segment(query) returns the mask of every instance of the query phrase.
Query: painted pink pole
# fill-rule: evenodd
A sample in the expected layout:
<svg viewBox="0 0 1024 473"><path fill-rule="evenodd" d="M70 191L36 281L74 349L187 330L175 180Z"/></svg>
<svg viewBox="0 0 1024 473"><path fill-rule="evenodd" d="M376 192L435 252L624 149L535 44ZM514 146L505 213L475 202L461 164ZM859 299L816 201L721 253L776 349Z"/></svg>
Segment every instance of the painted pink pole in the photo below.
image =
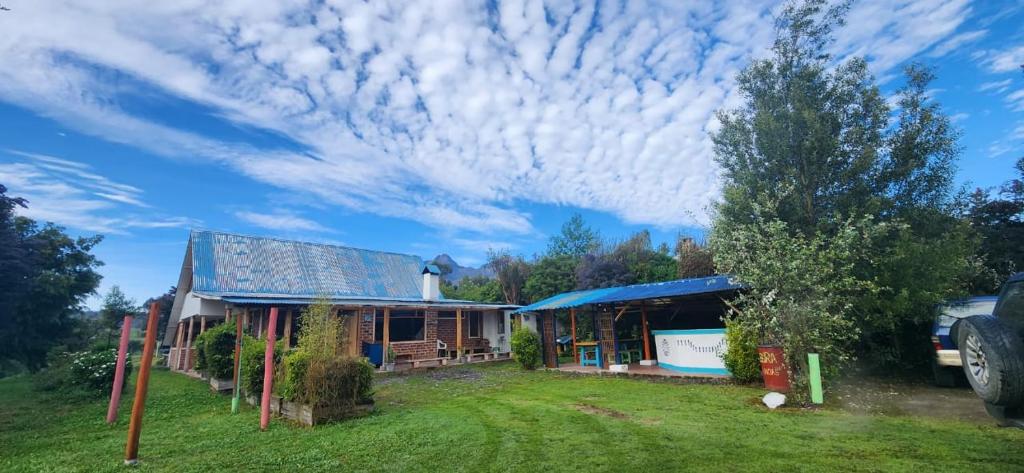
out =
<svg viewBox="0 0 1024 473"><path fill-rule="evenodd" d="M130 315L125 315L123 323L121 333L114 378L109 406L107 416L107 423L111 424L116 423L119 403L124 381L124 375L128 345L133 317Z"/></svg>
<svg viewBox="0 0 1024 473"><path fill-rule="evenodd" d="M266 335L265 363L265 367L262 398L261 403L260 429L264 431L268 428L270 412L270 401L272 388L274 343L277 340L275 335L278 310L275 306L270 309L269 322Z"/></svg>

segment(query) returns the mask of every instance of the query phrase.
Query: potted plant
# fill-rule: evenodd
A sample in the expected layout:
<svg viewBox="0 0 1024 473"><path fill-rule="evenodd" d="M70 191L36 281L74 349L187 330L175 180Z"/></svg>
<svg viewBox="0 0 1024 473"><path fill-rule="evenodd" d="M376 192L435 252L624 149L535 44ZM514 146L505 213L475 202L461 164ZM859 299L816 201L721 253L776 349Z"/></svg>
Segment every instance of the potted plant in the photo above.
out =
<svg viewBox="0 0 1024 473"><path fill-rule="evenodd" d="M395 364L396 354L391 346L389 346L385 354L384 370L388 372L393 372L395 369Z"/></svg>

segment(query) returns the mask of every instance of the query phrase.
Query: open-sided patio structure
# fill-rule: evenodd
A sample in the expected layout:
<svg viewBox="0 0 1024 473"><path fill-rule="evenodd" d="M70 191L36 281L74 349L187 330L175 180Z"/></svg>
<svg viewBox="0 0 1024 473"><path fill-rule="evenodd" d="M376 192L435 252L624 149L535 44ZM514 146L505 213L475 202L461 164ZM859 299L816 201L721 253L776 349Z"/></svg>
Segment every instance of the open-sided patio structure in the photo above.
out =
<svg viewBox="0 0 1024 473"><path fill-rule="evenodd" d="M662 282L563 293L518 309L515 313L534 313L538 315L543 348L544 362L547 367L576 371L592 371L609 370L670 376L691 375L728 376L719 356L725 349L723 316L728 312L726 301L744 287L727 275ZM571 349L572 362L559 363L560 345ZM557 339L564 333L568 334L559 344Z"/></svg>
<svg viewBox="0 0 1024 473"><path fill-rule="evenodd" d="M266 335L269 309L276 306L281 314L275 331L287 345L295 344L301 310L318 299L327 301L336 315L345 319L351 355L365 355L378 366L390 347L399 366L413 367L446 364L449 360L480 361L508 357L511 326L510 313L519 306L446 299L440 291L440 271L416 256L322 244L208 231L192 231L180 273L176 294L163 344L170 347L168 363L173 370L189 372L193 366L192 341L212 324L242 316L246 332L260 339Z"/></svg>

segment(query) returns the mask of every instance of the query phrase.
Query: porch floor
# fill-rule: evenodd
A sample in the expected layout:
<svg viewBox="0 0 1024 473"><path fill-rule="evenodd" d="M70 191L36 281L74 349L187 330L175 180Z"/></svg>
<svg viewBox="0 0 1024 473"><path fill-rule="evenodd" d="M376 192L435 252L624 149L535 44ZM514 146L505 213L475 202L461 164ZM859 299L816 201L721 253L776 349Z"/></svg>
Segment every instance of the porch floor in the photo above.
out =
<svg viewBox="0 0 1024 473"><path fill-rule="evenodd" d="M561 363L559 367L553 369L558 371L582 374L599 374L620 375L644 377L679 378L698 378L721 379L729 379L729 376L712 374L686 373L667 369L656 366L643 366L638 363L628 364L628 370L624 372L613 372L609 370L591 366L584 366L574 363Z"/></svg>

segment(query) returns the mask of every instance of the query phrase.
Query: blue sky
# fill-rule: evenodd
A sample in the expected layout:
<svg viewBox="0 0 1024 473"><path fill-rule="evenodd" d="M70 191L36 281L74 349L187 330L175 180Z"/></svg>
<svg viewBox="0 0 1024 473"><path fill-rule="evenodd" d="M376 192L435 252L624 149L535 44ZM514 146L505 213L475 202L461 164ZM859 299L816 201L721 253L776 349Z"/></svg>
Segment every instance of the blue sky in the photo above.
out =
<svg viewBox="0 0 1024 473"><path fill-rule="evenodd" d="M190 227L319 241L432 256L445 251L464 265L480 265L488 248L507 248L527 256L543 250L547 238L575 211L608 237L619 238L648 227L657 242L670 242L679 232L700 234L720 187L707 133L715 129L714 110L737 106L733 75L770 45L777 6L771 2L538 2L184 1L154 4L135 1L5 0L0 22L0 182L31 201L27 216L64 225L73 233L107 235L96 251L104 263L102 292L115 283L140 301L175 284ZM909 0L857 1L833 48L836 56L865 55L887 94L900 85L899 68L913 59L933 66L938 74L932 93L963 131L959 183L992 187L1011 177L1012 163L1024 150L1024 3Z"/></svg>

